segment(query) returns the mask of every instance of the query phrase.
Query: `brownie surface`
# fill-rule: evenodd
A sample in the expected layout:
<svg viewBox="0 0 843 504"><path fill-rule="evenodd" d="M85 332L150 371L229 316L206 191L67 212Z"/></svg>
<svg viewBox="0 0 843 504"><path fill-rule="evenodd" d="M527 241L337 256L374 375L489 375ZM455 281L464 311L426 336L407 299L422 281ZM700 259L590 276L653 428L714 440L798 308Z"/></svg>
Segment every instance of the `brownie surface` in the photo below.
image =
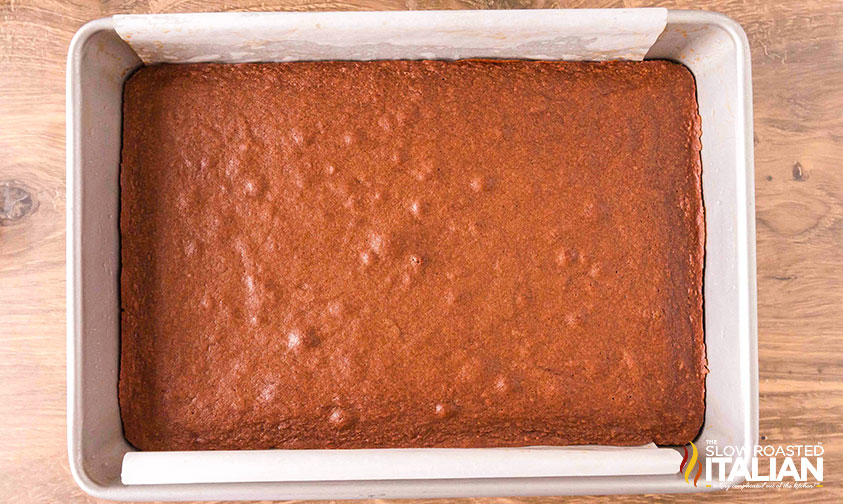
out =
<svg viewBox="0 0 843 504"><path fill-rule="evenodd" d="M682 66L667 62L390 61L217 65L213 63L143 67L125 85L121 179L122 329L119 397L126 438L141 450L422 447L483 447L586 444L683 444L694 439L703 421L705 362L702 321L703 217L698 113L693 76Z"/></svg>

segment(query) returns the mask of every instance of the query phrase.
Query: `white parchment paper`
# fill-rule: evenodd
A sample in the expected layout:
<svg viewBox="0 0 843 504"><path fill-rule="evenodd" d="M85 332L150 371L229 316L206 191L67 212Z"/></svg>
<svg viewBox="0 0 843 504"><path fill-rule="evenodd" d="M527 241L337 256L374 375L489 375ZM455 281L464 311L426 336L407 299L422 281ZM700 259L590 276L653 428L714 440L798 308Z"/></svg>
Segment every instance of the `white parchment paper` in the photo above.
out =
<svg viewBox="0 0 843 504"><path fill-rule="evenodd" d="M641 60L666 26L667 9L661 8L644 9L469 11L271 13L216 13L194 14L118 15L113 18L117 33L131 45L145 63L232 62L321 60L507 58L569 60Z"/></svg>
<svg viewBox="0 0 843 504"><path fill-rule="evenodd" d="M641 60L665 28L667 9L644 9L380 12L246 13L119 15L113 17L116 30L146 63L224 62L229 63L265 61L499 58L573 60ZM545 447L480 449L298 450L173 452L126 452L122 468L122 483L136 484L433 479L676 474L682 457L677 451L649 445L638 447Z"/></svg>
<svg viewBox="0 0 843 504"><path fill-rule="evenodd" d="M670 474L678 472L682 457L677 451L648 445L637 447L557 447L470 449L384 449L362 450L285 450L162 452L129 452L123 457L122 484L152 484L305 481L391 480L402 479L449 479L632 475Z"/></svg>

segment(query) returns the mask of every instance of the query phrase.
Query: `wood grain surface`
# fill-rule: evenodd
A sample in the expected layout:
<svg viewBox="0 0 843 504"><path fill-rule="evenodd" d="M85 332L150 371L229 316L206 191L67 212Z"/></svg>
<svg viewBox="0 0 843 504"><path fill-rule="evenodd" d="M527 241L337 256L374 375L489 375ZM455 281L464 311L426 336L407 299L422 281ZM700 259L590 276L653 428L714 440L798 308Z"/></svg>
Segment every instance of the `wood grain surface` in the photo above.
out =
<svg viewBox="0 0 843 504"><path fill-rule="evenodd" d="M655 2L659 6L712 10L726 13L744 26L752 48L755 126L760 394L760 432L764 443L822 443L825 447L825 486L819 490L748 490L700 496L626 496L605 498L618 501L779 501L843 501L843 428L843 161L843 1L706 0L697 2ZM253 10L321 10L467 8L635 7L648 5L635 0L575 1L449 0L426 3L419 0L284 1L72 0L0 0L0 502L94 502L71 481L66 454L65 385L65 60L70 37L85 21L117 13ZM564 498L498 499L493 502L558 502Z"/></svg>

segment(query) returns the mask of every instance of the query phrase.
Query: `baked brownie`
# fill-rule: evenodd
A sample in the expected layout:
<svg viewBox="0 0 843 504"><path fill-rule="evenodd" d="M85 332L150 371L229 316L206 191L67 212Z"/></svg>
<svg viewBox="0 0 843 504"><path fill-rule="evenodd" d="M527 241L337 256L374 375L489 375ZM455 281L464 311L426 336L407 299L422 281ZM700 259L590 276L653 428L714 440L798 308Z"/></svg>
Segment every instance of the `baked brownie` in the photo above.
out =
<svg viewBox="0 0 843 504"><path fill-rule="evenodd" d="M599 63L471 60L167 65L141 68L125 85L121 179L122 341L119 396L126 438L141 450L422 447L484 447L592 444L685 444L696 436L703 420L705 363L702 320L704 225L701 194L700 127L693 77L685 67L665 61Z"/></svg>

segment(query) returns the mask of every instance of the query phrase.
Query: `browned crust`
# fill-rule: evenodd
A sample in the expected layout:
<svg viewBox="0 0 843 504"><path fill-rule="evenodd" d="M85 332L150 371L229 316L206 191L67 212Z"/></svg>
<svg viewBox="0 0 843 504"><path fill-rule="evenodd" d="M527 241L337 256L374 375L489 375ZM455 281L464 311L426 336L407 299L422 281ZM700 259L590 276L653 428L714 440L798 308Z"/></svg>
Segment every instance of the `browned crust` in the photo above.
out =
<svg viewBox="0 0 843 504"><path fill-rule="evenodd" d="M121 174L122 342L119 394L126 439L143 450L297 448L450 447L591 444L684 444L694 438L703 422L705 361L702 320L703 217L698 113L693 76L681 65L661 61L596 63L489 61L435 62L390 61L143 67L126 83Z"/></svg>

